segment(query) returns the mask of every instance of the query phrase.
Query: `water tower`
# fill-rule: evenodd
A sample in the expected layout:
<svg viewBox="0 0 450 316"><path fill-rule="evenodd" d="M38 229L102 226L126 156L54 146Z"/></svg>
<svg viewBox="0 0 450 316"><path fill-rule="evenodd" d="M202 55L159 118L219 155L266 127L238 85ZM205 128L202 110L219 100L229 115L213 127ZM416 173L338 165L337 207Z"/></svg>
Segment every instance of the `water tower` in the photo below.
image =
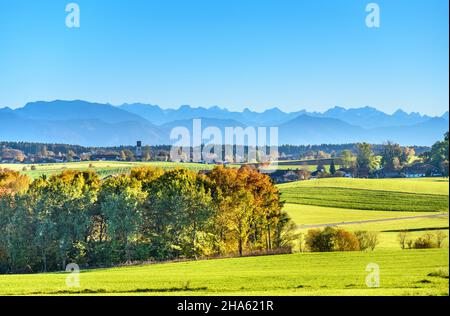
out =
<svg viewBox="0 0 450 316"><path fill-rule="evenodd" d="M142 141L137 141L136 150L136 160L142 160Z"/></svg>

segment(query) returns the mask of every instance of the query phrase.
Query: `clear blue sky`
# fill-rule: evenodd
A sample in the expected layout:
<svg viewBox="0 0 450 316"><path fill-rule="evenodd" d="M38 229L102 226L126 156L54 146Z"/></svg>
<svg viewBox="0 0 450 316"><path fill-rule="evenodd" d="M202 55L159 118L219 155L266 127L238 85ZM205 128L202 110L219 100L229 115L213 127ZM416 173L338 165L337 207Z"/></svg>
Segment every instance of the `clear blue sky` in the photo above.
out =
<svg viewBox="0 0 450 316"><path fill-rule="evenodd" d="M448 0L142 0L0 0L0 106L19 107L32 100L79 99L115 104L141 102L171 107L187 104L198 106L218 105L239 111L247 107L260 111L275 106L287 111L303 109L320 111L336 105L347 107L373 106L390 113L398 108L436 115L448 110L448 92L449 21ZM377 2L381 9L381 28L368 29L365 24L365 5L370 2ZM65 6L72 1L78 3L81 10L81 28L67 29Z"/></svg>

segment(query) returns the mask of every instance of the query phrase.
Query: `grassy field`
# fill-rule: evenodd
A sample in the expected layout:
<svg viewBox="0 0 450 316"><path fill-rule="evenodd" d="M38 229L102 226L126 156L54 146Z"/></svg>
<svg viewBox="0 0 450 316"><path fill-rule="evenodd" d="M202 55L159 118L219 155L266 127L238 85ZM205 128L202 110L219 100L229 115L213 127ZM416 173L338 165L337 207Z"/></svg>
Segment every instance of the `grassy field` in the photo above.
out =
<svg viewBox="0 0 450 316"><path fill-rule="evenodd" d="M284 200L289 203L330 207L337 208L365 210L398 211L423 211L427 212L448 211L448 181L432 179L391 179L385 180L332 178L334 179L322 179L307 181L303 181L279 185ZM427 188L429 184L434 190Z"/></svg>
<svg viewBox="0 0 450 316"><path fill-rule="evenodd" d="M411 230L408 234L410 238L415 239L421 236L426 232L439 230L449 236L449 217L421 218L416 218L412 219L406 217L415 216L431 215L430 213L383 211L374 211L334 208L313 206L294 204L286 204L285 209L297 225L300 232L306 233L311 227L304 227L304 225L318 225L334 223L338 226L350 231L364 230L379 232L379 243L375 251L391 249L400 249L400 245L398 241L398 233L402 230ZM352 223L356 222L370 220L383 220L386 219L397 219L394 221L386 221L363 223ZM448 236L443 243L443 248L448 248L449 242ZM436 215L442 213L432 213Z"/></svg>
<svg viewBox="0 0 450 316"><path fill-rule="evenodd" d="M309 205L291 204L289 203L285 205L284 210L288 212L297 225L309 225L329 223L334 223L349 222L369 220L377 220L395 218L403 218L405 217L441 214L437 212L408 212L386 211L376 211L366 210L348 209L329 207L313 206ZM439 224L437 223L445 224L445 218L433 218L431 219L420 219L422 223L430 222L433 226ZM389 225L397 222L388 222L383 225Z"/></svg>
<svg viewBox="0 0 450 316"><path fill-rule="evenodd" d="M317 188L350 188L365 190L393 191L398 192L443 195L448 195L449 187L449 180L441 178L413 178L407 179L403 178L395 179L375 179L328 178L309 181L300 181L278 185L282 189L310 187Z"/></svg>
<svg viewBox="0 0 450 316"><path fill-rule="evenodd" d="M448 295L448 249L432 249L430 250L390 250L374 252L327 253L304 253L288 255L211 260L192 262L172 263L100 270L85 271L80 274L80 288L67 288L65 281L67 274L60 273L29 275L0 275L0 295L59 295L78 294L101 295L256 295ZM377 263L380 268L380 288L370 288L366 286L365 279L368 274L365 267L370 263ZM429 275L442 270L446 276L433 276Z"/></svg>
<svg viewBox="0 0 450 316"><path fill-rule="evenodd" d="M334 178L297 182L279 185L284 198L287 202L285 209L297 225L300 231L305 232L313 225L336 224L350 231L362 230L375 231L379 232L379 244L375 251L391 249L396 250L401 249L397 238L399 230L410 230L409 237L413 239L422 235L426 232L440 230L449 235L449 216L437 217L407 218L414 216L424 216L444 213L448 215L448 180L432 178L414 179L385 179L381 180L365 179L352 179ZM444 247L448 247L449 241L448 236L444 242ZM398 219L391 221L383 221L386 219Z"/></svg>
<svg viewBox="0 0 450 316"><path fill-rule="evenodd" d="M324 188L304 187L299 190L297 188L289 189L283 189L283 199L288 203L345 208L349 209L370 210L401 211L415 211L432 212L448 210L448 197L443 195L417 194L391 191L369 190L342 188Z"/></svg>

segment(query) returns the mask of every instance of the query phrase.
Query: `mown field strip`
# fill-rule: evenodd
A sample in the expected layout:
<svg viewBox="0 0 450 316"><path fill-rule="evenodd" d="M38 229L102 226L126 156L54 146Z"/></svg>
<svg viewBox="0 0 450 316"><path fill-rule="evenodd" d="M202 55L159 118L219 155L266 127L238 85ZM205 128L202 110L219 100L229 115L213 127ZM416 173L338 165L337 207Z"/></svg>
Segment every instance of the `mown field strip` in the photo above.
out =
<svg viewBox="0 0 450 316"><path fill-rule="evenodd" d="M440 214L439 212L434 213L432 212L408 212L386 211L369 210L349 209L309 205L293 204L288 203L284 205L284 209L291 217L297 225L303 225L322 224L336 222L348 222L368 220L376 220L388 218L396 218L403 217L427 215ZM426 221L436 221L437 219L426 219Z"/></svg>
<svg viewBox="0 0 450 316"><path fill-rule="evenodd" d="M390 179L370 179L348 178L324 178L308 181L300 181L277 185L281 188L279 189L310 187L326 187L349 188L375 190L414 193L419 193L437 195L449 195L449 180L442 178L412 178Z"/></svg>
<svg viewBox="0 0 450 316"><path fill-rule="evenodd" d="M343 208L351 209L372 210L399 211L418 211L431 212L448 211L449 203L448 196L427 194L390 191L373 190L349 188L325 187L281 187L282 197L287 203Z"/></svg>

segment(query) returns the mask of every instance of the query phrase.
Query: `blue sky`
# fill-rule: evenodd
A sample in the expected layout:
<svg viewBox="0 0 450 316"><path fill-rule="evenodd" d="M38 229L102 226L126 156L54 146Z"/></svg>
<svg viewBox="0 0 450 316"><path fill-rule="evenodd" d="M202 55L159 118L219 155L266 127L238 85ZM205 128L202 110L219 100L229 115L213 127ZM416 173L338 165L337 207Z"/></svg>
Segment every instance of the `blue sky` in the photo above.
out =
<svg viewBox="0 0 450 316"><path fill-rule="evenodd" d="M247 107L260 111L276 106L286 111L303 109L321 111L333 106L355 107L373 106L390 113L400 108L438 116L448 109L449 88L448 0L391 0L387 1L333 0L70 0L0 0L0 106L19 107L32 100L77 99L115 104L138 102L156 104L166 107L177 107L183 104L198 106L217 105L239 111ZM376 29L365 26L365 6L370 2L378 3L381 9L381 27ZM67 29L65 6L72 1L78 3L81 11L81 28Z"/></svg>

